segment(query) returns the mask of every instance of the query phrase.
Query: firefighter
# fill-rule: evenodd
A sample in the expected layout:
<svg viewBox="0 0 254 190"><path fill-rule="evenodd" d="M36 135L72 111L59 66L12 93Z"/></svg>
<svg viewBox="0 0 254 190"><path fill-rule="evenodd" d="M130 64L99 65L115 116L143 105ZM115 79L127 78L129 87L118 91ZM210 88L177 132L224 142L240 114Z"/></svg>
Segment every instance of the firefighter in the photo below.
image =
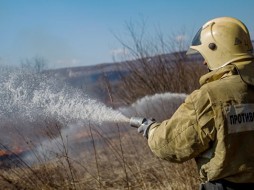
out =
<svg viewBox="0 0 254 190"><path fill-rule="evenodd" d="M148 138L148 144L152 152L159 157L168 161L180 163L195 158L201 179L204 183L201 184L200 189L238 189L245 190L250 189L254 190L254 60L252 43L248 29L242 22L237 19L229 17L220 17L209 21L201 27L195 36L189 49L186 54L200 53L204 59L207 65L209 72L200 78L200 89L196 90L189 95L181 106L176 111L171 118L160 123L148 119L139 126L138 131Z"/></svg>

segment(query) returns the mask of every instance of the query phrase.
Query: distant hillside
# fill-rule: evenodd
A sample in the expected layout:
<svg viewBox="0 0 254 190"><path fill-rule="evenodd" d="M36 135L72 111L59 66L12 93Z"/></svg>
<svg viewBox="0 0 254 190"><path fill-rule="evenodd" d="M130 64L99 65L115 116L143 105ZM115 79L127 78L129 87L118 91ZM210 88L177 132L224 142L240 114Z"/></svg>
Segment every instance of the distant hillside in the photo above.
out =
<svg viewBox="0 0 254 190"><path fill-rule="evenodd" d="M99 64L97 65L76 67L56 69L54 70L49 70L48 72L55 77L60 79L66 82L72 86L78 88L83 89L87 94L104 102L106 94L105 87L105 82L109 82L111 86L115 86L118 83L122 76L127 75L132 68L134 64L136 69L141 62L138 60L132 60L130 61L119 62ZM170 64L171 63L177 60L180 55L186 63L186 64L196 62L200 63L202 61L202 57L199 55L186 56L186 52L179 52L175 53L167 54L151 57L146 58L148 62L151 62L151 64L157 60L155 59L162 59Z"/></svg>

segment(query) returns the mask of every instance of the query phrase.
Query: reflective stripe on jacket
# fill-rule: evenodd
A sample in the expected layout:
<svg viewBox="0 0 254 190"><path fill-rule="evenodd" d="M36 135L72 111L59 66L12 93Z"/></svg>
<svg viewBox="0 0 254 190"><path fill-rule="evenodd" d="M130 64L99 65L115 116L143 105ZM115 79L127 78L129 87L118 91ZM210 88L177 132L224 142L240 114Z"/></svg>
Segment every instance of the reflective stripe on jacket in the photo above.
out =
<svg viewBox="0 0 254 190"><path fill-rule="evenodd" d="M219 179L224 179L238 183L254 183L254 86L250 85L243 81L244 78L249 81L253 81L254 75L254 71L241 71L234 65L229 65L205 75L200 78L201 88L195 91L188 96L185 101L177 110L171 118L160 123L156 123L152 125L149 131L148 143L153 153L159 157L174 162L183 162L190 159L195 158L199 169L201 178L205 181L209 181ZM253 76L239 76L239 72L248 74L252 73ZM249 61L246 65L254 64ZM244 69L243 66L238 68Z"/></svg>

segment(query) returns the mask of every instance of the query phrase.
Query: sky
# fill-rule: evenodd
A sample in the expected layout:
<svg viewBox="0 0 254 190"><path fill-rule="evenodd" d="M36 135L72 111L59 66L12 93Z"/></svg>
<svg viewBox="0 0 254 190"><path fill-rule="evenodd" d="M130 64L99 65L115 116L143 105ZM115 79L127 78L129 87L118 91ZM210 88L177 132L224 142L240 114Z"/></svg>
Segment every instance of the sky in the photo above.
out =
<svg viewBox="0 0 254 190"><path fill-rule="evenodd" d="M0 64L14 65L18 65L25 60L31 60L36 57L41 57L46 61L49 68L56 68L82 66L94 65L104 63L109 63L114 61L113 57L121 57L122 50L122 46L115 36L119 36L122 41L128 33L127 28L128 23L139 23L145 20L146 26L146 32L157 34L158 28L163 35L169 35L174 34L176 38L182 35L180 31L186 28L185 38L190 41L197 30L207 21L214 18L224 16L229 16L237 18L243 21L249 29L252 38L254 38L254 0L248 0L164 0L0 0Z"/></svg>

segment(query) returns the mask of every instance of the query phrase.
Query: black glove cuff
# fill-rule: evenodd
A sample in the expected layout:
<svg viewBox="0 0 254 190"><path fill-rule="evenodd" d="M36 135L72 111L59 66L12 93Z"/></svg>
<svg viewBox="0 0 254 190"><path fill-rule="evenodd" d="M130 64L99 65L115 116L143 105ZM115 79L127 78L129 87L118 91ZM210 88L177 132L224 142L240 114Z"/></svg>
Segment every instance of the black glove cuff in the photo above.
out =
<svg viewBox="0 0 254 190"><path fill-rule="evenodd" d="M145 130L144 128L143 136L148 139L149 131L150 128L153 123L155 123L155 122L154 118L153 120L148 120L143 124L146 125Z"/></svg>

